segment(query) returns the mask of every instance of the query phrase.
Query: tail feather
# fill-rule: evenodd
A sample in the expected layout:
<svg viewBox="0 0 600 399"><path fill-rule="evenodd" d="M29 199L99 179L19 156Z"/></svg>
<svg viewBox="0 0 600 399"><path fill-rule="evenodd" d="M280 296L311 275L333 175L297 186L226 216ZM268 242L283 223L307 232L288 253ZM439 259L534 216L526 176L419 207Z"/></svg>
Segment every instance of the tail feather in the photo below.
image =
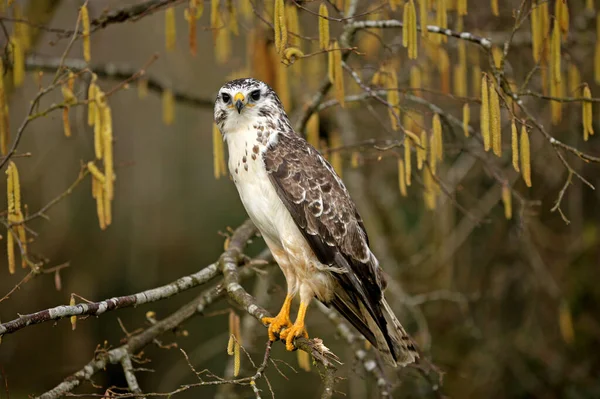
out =
<svg viewBox="0 0 600 399"><path fill-rule="evenodd" d="M386 300L382 298L377 309L381 316L377 321L364 304L356 297L351 295L340 286L338 286L330 303L370 342L380 351L385 361L396 368L397 365L404 366L415 361L419 356L416 348L413 342L395 316L392 310Z"/></svg>
<svg viewBox="0 0 600 399"><path fill-rule="evenodd" d="M419 357L418 351L413 341L404 329L396 317L393 311L385 299L386 298L382 298L383 312L387 322L387 333L391 338L394 347L395 359L398 364L402 366L415 362Z"/></svg>

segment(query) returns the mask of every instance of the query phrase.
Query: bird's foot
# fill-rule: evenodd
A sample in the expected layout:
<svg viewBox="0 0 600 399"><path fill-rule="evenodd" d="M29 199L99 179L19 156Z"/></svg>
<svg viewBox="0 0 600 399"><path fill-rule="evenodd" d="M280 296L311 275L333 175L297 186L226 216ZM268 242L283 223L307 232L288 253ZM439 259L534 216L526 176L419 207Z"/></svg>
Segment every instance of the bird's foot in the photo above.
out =
<svg viewBox="0 0 600 399"><path fill-rule="evenodd" d="M298 321L280 333L280 338L286 341L286 348L288 351L292 351L296 349L294 342L294 338L301 337L308 338L308 334L304 322L298 322Z"/></svg>
<svg viewBox="0 0 600 399"><path fill-rule="evenodd" d="M276 317L263 317L261 320L263 323L268 325L268 335L270 341L276 341L280 337L280 333L283 328L288 329L292 326L291 319L290 321L289 313L284 313L280 312Z"/></svg>

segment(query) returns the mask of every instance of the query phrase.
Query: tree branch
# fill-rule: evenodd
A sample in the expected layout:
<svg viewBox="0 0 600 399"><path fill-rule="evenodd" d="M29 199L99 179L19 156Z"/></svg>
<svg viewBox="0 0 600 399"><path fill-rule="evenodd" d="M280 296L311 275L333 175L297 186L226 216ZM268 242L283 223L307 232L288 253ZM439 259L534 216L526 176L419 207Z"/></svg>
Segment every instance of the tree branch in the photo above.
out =
<svg viewBox="0 0 600 399"><path fill-rule="evenodd" d="M85 303L81 303L71 306L59 306L34 313L20 316L16 319L0 324L0 337L7 334L13 333L26 327L32 325L73 316L98 316L106 312L121 308L136 306L165 299L192 288L205 283L211 280L219 274L217 263L213 263L200 271L165 285L138 293L104 300L99 302Z"/></svg>

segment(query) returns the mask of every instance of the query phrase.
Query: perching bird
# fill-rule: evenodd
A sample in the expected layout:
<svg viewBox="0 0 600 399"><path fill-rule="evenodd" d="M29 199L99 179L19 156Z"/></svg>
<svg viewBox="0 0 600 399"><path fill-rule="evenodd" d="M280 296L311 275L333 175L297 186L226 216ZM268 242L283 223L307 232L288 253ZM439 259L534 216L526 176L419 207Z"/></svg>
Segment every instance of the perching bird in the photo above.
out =
<svg viewBox="0 0 600 399"><path fill-rule="evenodd" d="M229 155L228 166L242 202L280 267L287 281L287 294L279 314L272 318L263 318L263 323L268 324L269 339L274 342L278 337L286 341L287 350L294 350L294 339L301 336L308 337L304 321L308 305L315 296L322 302L335 308L365 336L381 352L388 363L406 365L419 357L416 348L383 296L385 281L377 260L371 251L363 222L345 186L330 164L306 141L294 131L277 94L265 83L251 78L231 80L220 89L215 102L214 119L227 144ZM290 319L290 309L293 298L299 294L301 303L294 325Z"/></svg>

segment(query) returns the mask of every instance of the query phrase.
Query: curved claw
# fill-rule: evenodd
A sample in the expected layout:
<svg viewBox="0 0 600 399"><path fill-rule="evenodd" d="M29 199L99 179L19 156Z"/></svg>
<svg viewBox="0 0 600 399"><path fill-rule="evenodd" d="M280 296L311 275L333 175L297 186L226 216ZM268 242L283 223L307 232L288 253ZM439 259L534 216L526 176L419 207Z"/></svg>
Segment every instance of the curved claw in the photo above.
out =
<svg viewBox="0 0 600 399"><path fill-rule="evenodd" d="M292 325L288 314L279 314L275 317L265 317L260 320L265 324L268 324L268 335L270 341L276 341L283 333L280 331L285 328L286 332Z"/></svg>
<svg viewBox="0 0 600 399"><path fill-rule="evenodd" d="M289 314L292 300L292 296L288 294L286 297L281 309L277 316L273 317L264 317L260 320L265 324L268 325L268 332L269 340L273 342L279 338L281 330L284 328L288 328L292 325Z"/></svg>
<svg viewBox="0 0 600 399"><path fill-rule="evenodd" d="M289 351L293 351L297 349L294 344L294 339L298 337L303 337L308 338L308 333L303 322L301 323L296 323L290 327L286 329L280 333L280 338L286 342L286 349Z"/></svg>

